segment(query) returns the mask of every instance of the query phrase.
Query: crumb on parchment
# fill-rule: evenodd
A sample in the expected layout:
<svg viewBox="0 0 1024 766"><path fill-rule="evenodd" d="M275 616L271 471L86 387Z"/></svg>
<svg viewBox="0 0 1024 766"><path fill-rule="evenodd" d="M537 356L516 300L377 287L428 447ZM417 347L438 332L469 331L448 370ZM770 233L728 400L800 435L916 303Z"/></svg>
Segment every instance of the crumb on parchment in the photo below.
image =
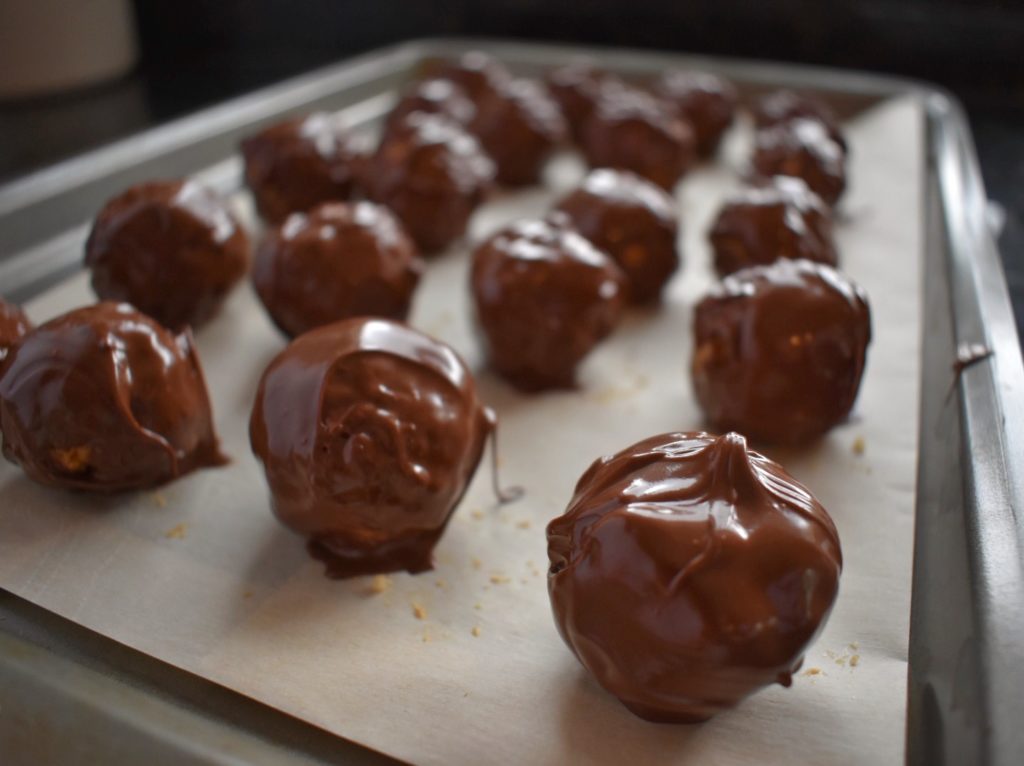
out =
<svg viewBox="0 0 1024 766"><path fill-rule="evenodd" d="M369 590L370 594L377 595L384 593L389 590L392 584L392 579L388 575L378 574L373 577L370 583Z"/></svg>
<svg viewBox="0 0 1024 766"><path fill-rule="evenodd" d="M852 450L855 455L860 456L864 454L866 449L866 443L863 436L857 436L852 443Z"/></svg>
<svg viewBox="0 0 1024 766"><path fill-rule="evenodd" d="M505 584L511 582L511 578L501 574L492 574L490 577L490 582L496 585Z"/></svg>
<svg viewBox="0 0 1024 766"><path fill-rule="evenodd" d="M164 536L169 539L185 539L187 532L187 524L181 523L170 529L164 533Z"/></svg>
<svg viewBox="0 0 1024 766"><path fill-rule="evenodd" d="M474 604L474 609L479 611L483 608L481 603L479 602L478 602Z"/></svg>
<svg viewBox="0 0 1024 766"><path fill-rule="evenodd" d="M475 509L471 511L471 515L474 520L482 520L485 518L485 514L480 509Z"/></svg>
<svg viewBox="0 0 1024 766"><path fill-rule="evenodd" d="M525 519L518 522L516 526L521 529L525 530L530 528L531 524L530 520Z"/></svg>
<svg viewBox="0 0 1024 766"><path fill-rule="evenodd" d="M472 567L478 570L482 568L482 563L479 558L473 557L470 561Z"/></svg>
<svg viewBox="0 0 1024 766"><path fill-rule="evenodd" d="M165 508L167 505L167 499L162 493L158 492L153 492L151 495L152 500L155 505L160 508Z"/></svg>
<svg viewBox="0 0 1024 766"><path fill-rule="evenodd" d="M427 617L427 613L424 607L419 604L414 602L412 605L412 609L413 615L416 619L421 620L425 620Z"/></svg>
<svg viewBox="0 0 1024 766"><path fill-rule="evenodd" d="M810 676L825 675L824 671L817 667L810 667L801 674L805 676Z"/></svg>
<svg viewBox="0 0 1024 766"><path fill-rule="evenodd" d="M471 631L471 634L475 637L479 637L481 634L481 630L479 626L474 626Z"/></svg>
<svg viewBox="0 0 1024 766"><path fill-rule="evenodd" d="M850 657L849 662L850 668L855 667L859 665L860 659L860 654L855 654Z"/></svg>

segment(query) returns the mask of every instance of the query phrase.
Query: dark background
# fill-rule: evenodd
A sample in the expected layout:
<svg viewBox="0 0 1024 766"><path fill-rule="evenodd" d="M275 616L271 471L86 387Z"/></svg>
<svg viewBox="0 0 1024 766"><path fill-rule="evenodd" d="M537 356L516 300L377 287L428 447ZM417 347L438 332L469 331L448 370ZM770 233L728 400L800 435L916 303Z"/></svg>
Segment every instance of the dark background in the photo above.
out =
<svg viewBox="0 0 1024 766"><path fill-rule="evenodd" d="M0 105L0 182L75 153L281 79L386 44L423 36L485 36L618 45L810 63L905 75L938 83L954 91L968 109L989 193L1008 213L1001 245L1019 321L1024 318L1024 0L528 0L219 0L138 0L135 4L142 56L137 71L118 82L63 97Z"/></svg>

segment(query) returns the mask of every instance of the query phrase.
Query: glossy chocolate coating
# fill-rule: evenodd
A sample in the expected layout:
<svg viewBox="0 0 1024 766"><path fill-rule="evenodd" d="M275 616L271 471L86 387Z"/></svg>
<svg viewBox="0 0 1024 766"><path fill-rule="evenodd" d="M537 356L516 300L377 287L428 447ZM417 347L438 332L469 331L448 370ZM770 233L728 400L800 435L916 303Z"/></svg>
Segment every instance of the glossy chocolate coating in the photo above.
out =
<svg viewBox="0 0 1024 766"><path fill-rule="evenodd" d="M695 158L695 140L692 128L665 103L646 93L627 87L605 86L598 103L583 129L582 150L591 167L607 167L632 171L652 181L670 191L692 165Z"/></svg>
<svg viewBox="0 0 1024 766"><path fill-rule="evenodd" d="M697 155L706 158L715 153L724 133L733 122L737 103L737 95L734 87L726 80L710 73L684 70L671 70L664 73L656 82L656 93L666 100L688 121L694 132Z"/></svg>
<svg viewBox="0 0 1024 766"><path fill-rule="evenodd" d="M800 179L788 176L777 176L758 185L744 187L726 198L709 233L717 272L723 276L749 266L769 264L780 258L809 260L835 266L837 262L837 252L833 241L831 209Z"/></svg>
<svg viewBox="0 0 1024 766"><path fill-rule="evenodd" d="M323 326L298 337L269 364L260 382L249 425L252 449L263 465L272 495L272 509L283 524L309 539L311 553L327 564L329 576L342 577L395 570L421 571L431 569L431 552L478 466L486 438L494 426L493 414L480 403L471 373L451 348L404 325L387 320L362 317Z"/></svg>
<svg viewBox="0 0 1024 766"><path fill-rule="evenodd" d="M507 82L491 97L480 105L471 126L471 130L495 164L497 182L509 186L520 186L538 183L544 164L557 146L566 139L567 127L559 106L540 83L526 79L515 79Z"/></svg>
<svg viewBox="0 0 1024 766"><path fill-rule="evenodd" d="M439 114L465 127L469 126L476 116L477 110L474 103L460 86L452 80L436 78L419 81L405 93L388 116L384 132L389 132L399 126L408 115L417 112L432 114Z"/></svg>
<svg viewBox="0 0 1024 766"><path fill-rule="evenodd" d="M569 216L570 224L599 249L611 255L625 273L628 283L628 298L634 304L657 302L666 283L679 266L679 255L677 250L678 224L675 200L658 186L632 173L607 169L591 171L578 188L561 201L555 209Z"/></svg>
<svg viewBox="0 0 1024 766"><path fill-rule="evenodd" d="M573 140L578 143L582 141L583 128L593 111L600 97L603 84L610 79L610 76L587 61L575 61L547 72L546 81L549 92L558 103L568 124Z"/></svg>
<svg viewBox="0 0 1024 766"><path fill-rule="evenodd" d="M824 125L830 137L839 144L844 152L848 152L848 145L837 118L828 105L812 97L787 90L779 90L768 94L759 99L755 104L753 114L757 128L763 128L800 118L816 119Z"/></svg>
<svg viewBox="0 0 1024 766"><path fill-rule="evenodd" d="M865 293L841 273L828 266L802 260L780 260L769 266L756 266L732 274L699 303L695 312L692 371L695 394L710 423L718 430L736 430L756 441L781 444L801 444L815 439L846 418L856 398L871 336L870 312Z"/></svg>
<svg viewBox="0 0 1024 766"><path fill-rule="evenodd" d="M31 329L32 325L28 318L19 306L0 299L0 365L4 361L13 345Z"/></svg>
<svg viewBox="0 0 1024 766"><path fill-rule="evenodd" d="M464 234L470 216L492 187L495 173L494 163L484 153L476 139L457 124L439 115L411 113L385 137L375 154L366 163L364 184L370 198L387 206L396 214L420 249L427 254L440 251Z"/></svg>
<svg viewBox="0 0 1024 766"><path fill-rule="evenodd" d="M523 220L503 228L477 247L473 256L471 286L479 325L491 366L519 388L528 391L573 386L577 364L614 328L622 312L626 279L613 260L577 232L553 220Z"/></svg>
<svg viewBox="0 0 1024 766"><path fill-rule="evenodd" d="M279 228L269 233L258 248L254 263L253 278L257 293L277 326L288 335L295 336L316 327L353 316L376 316L402 320L408 315L413 293L424 267L414 245L397 219L387 208L370 202L326 203L307 213L293 213Z"/></svg>
<svg viewBox="0 0 1024 766"><path fill-rule="evenodd" d="M292 212L307 211L323 202L347 200L353 195L355 172L359 156L348 136L340 117L319 112L275 124L242 141L241 148L245 164L245 180L253 194L259 215L271 223L280 223Z"/></svg>
<svg viewBox="0 0 1024 766"><path fill-rule="evenodd" d="M566 513L547 526L550 567L548 583L555 620L562 637L597 682L641 718L663 722L698 722L734 705L761 688L776 682L788 687L806 651L822 629L836 597L843 558L835 525L822 505L778 464L747 448L743 437L732 432L719 437L701 433L663 433L593 463L580 479Z"/></svg>
<svg viewBox="0 0 1024 766"><path fill-rule="evenodd" d="M248 267L249 241L245 232L221 198L207 188L193 181L154 181L133 187L107 202L95 221L85 247L85 266L90 269L93 290L101 300L128 302L144 313L172 329L179 330L187 326L198 327L215 314L230 291L244 275Z"/></svg>
<svg viewBox="0 0 1024 766"><path fill-rule="evenodd" d="M756 174L763 177L770 177L779 175L799 177L828 204L834 206L846 188L845 153L840 145L830 138L824 124L814 119L798 118L757 131L755 142L755 148L752 164Z"/></svg>
<svg viewBox="0 0 1024 766"><path fill-rule="evenodd" d="M20 465L28 477L45 485L96 491L117 491L149 487L168 482L194 469L222 464L201 366L188 331L177 336L127 304L104 302L69 312L30 331L11 352L0 377L0 430L4 435L3 454L9 460Z"/></svg>

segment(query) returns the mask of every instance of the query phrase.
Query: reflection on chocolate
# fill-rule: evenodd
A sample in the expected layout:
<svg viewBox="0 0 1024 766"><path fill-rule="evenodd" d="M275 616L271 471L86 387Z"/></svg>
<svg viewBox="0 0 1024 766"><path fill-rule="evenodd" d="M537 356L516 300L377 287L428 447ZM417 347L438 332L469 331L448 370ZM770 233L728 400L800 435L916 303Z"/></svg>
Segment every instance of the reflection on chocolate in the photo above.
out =
<svg viewBox="0 0 1024 766"><path fill-rule="evenodd" d="M286 334L296 336L315 327L354 316L377 316L405 320L423 267L414 245L396 218L388 209L370 202L326 203L307 214L295 213L278 229L270 232L258 248L253 269L253 280L258 294L275 323Z"/></svg>
<svg viewBox="0 0 1024 766"><path fill-rule="evenodd" d="M441 115L465 127L469 125L476 116L477 108L460 86L451 80L434 78L420 81L405 93L388 116L384 132L389 132L397 127L410 114L417 112Z"/></svg>
<svg viewBox="0 0 1024 766"><path fill-rule="evenodd" d="M739 434L669 433L649 438L592 464L579 481L566 513L547 526L550 567L548 585L556 623L564 640L597 682L641 718L661 722L698 722L732 706L759 689L776 682L788 687L807 649L821 631L835 600L842 563L840 544L834 523L820 503L778 464L749 449Z"/></svg>
<svg viewBox="0 0 1024 766"><path fill-rule="evenodd" d="M679 266L679 256L677 250L678 223L675 200L659 187L629 172L601 169L591 172L578 188L561 201L556 209L568 216L572 226L597 247L611 255L625 273L628 281L628 296L631 302L641 304L657 301L665 284Z"/></svg>
<svg viewBox="0 0 1024 766"><path fill-rule="evenodd" d="M682 117L689 122L694 131L697 154L702 157L709 157L716 151L723 134L733 121L737 103L737 95L734 87L726 80L710 73L684 70L669 70L660 77L656 85L657 94L674 106Z"/></svg>
<svg viewBox="0 0 1024 766"><path fill-rule="evenodd" d="M576 61L551 70L546 77L546 83L551 94L558 103L567 122L574 141L578 143L582 141L583 127L593 111L600 96L602 84L610 79L610 76L587 61Z"/></svg>
<svg viewBox="0 0 1024 766"><path fill-rule="evenodd" d="M404 325L383 319L355 318L320 327L297 338L269 364L260 382L250 421L251 445L266 472L275 514L284 525L309 539L311 553L326 563L329 575L336 577L400 570L415 572L431 569L431 552L474 473L495 416L480 403L472 375L453 349Z"/></svg>
<svg viewBox="0 0 1024 766"><path fill-rule="evenodd" d="M389 207L401 220L407 231L423 252L432 253L441 250L463 235L471 214L483 200L493 183L495 171L493 162L485 155L476 139L456 123L439 115L411 113L388 133L374 155L367 161L363 180L369 197Z"/></svg>
<svg viewBox="0 0 1024 766"><path fill-rule="evenodd" d="M13 345L31 329L32 325L28 318L19 306L12 304L0 299L0 365L4 361Z"/></svg>
<svg viewBox="0 0 1024 766"><path fill-rule="evenodd" d="M756 174L765 178L778 175L799 177L827 203L834 206L846 188L845 153L840 145L830 138L825 126L817 120L798 118L759 130L756 135L752 165Z"/></svg>
<svg viewBox="0 0 1024 766"><path fill-rule="evenodd" d="M558 105L540 83L526 79L509 80L492 96L480 105L471 127L486 152L495 163L498 181L504 185L520 186L538 183L544 164L558 144L565 140L567 128Z"/></svg>
<svg viewBox="0 0 1024 766"><path fill-rule="evenodd" d="M600 100L583 130L582 149L591 167L608 167L632 171L670 190L692 165L695 157L695 140L692 128L667 105L649 94L629 87L607 85L602 87Z"/></svg>
<svg viewBox="0 0 1024 766"><path fill-rule="evenodd" d="M451 80L462 88L471 100L479 106L486 100L494 96L511 78L509 71L500 63L489 55L480 51L470 51L454 61L446 62L435 75L439 78Z"/></svg>
<svg viewBox="0 0 1024 766"><path fill-rule="evenodd" d="M846 418L857 396L871 334L870 313L865 293L841 273L828 266L803 260L780 260L769 266L752 267L732 274L699 303L695 311L693 373L694 391L709 421L719 430L736 430L756 441L784 444L805 443L821 435Z"/></svg>
<svg viewBox="0 0 1024 766"><path fill-rule="evenodd" d="M4 435L3 454L36 482L60 487L99 491L115 491L149 487L165 483L195 469L224 463L213 427L210 403L199 361L189 332L177 336L126 304L106 302L72 311L31 330L11 352L0 377L0 430Z"/></svg>
<svg viewBox="0 0 1024 766"><path fill-rule="evenodd" d="M347 200L353 193L354 169L359 157L350 140L340 117L324 113L315 113L273 125L244 140L241 145L245 166L246 183L253 193L258 213L270 223L279 223L292 212L306 211L323 202Z"/></svg>
<svg viewBox="0 0 1024 766"><path fill-rule="evenodd" d="M91 285L100 300L125 301L171 329L179 330L187 326L198 327L215 314L230 291L243 276L248 266L249 252L248 237L222 199L209 189L193 181L155 181L134 186L107 202L95 221L85 247L85 266L91 270Z"/></svg>
<svg viewBox="0 0 1024 766"><path fill-rule="evenodd" d="M709 233L717 272L723 276L749 266L769 264L780 258L810 260L835 266L837 262L837 252L833 241L831 210L801 179L788 176L776 176L758 185L744 187L726 198Z"/></svg>
<svg viewBox="0 0 1024 766"><path fill-rule="evenodd" d="M614 328L621 314L626 279L614 262L578 233L557 220L521 220L500 230L477 247L473 256L471 286L477 318L491 366L516 386L527 391L573 386L577 364Z"/></svg>
<svg viewBox="0 0 1024 766"><path fill-rule="evenodd" d="M832 139L838 143L844 152L848 151L848 145L834 113L826 104L812 97L787 90L779 90L766 95L757 101L754 108L755 125L759 128L769 127L798 118L810 118L821 122Z"/></svg>

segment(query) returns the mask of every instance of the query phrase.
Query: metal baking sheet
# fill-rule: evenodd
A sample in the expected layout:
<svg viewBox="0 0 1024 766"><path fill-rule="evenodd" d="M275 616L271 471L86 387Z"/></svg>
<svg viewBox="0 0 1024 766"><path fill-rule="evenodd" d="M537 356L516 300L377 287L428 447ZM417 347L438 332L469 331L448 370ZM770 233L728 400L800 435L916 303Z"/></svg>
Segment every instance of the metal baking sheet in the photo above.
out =
<svg viewBox="0 0 1024 766"><path fill-rule="evenodd" d="M276 87L129 140L0 189L0 251L15 254L0 264L0 286L19 300L76 270L83 224L106 197L130 183L147 177L197 172L224 192L238 186L238 161L228 158L239 136L288 112L359 104L368 109L386 109L396 86L409 78L423 60L484 46L522 71L536 70L586 52L613 70L642 74L668 66L697 66L717 70L751 87L793 86L813 89L852 106L902 94L913 94L924 102L929 125L927 193L926 334L922 397L915 573L907 758L916 763L962 762L1011 763L1021 742L1012 715L1024 687L1019 674L1021 605L1020 530L1012 514L1021 496L1020 476L1008 456L1020 454L1022 375L1019 350L996 252L983 222L984 197L962 115L948 97L924 86L882 78L660 54L466 41L401 45ZM31 641L38 615L12 597L1 606L8 617L0 626ZM985 342L996 354L954 378L951 365L960 343ZM57 652L78 657L72 626L56 627L69 640ZM178 677L180 672L164 667L156 672ZM199 717L217 725L216 713Z"/></svg>

